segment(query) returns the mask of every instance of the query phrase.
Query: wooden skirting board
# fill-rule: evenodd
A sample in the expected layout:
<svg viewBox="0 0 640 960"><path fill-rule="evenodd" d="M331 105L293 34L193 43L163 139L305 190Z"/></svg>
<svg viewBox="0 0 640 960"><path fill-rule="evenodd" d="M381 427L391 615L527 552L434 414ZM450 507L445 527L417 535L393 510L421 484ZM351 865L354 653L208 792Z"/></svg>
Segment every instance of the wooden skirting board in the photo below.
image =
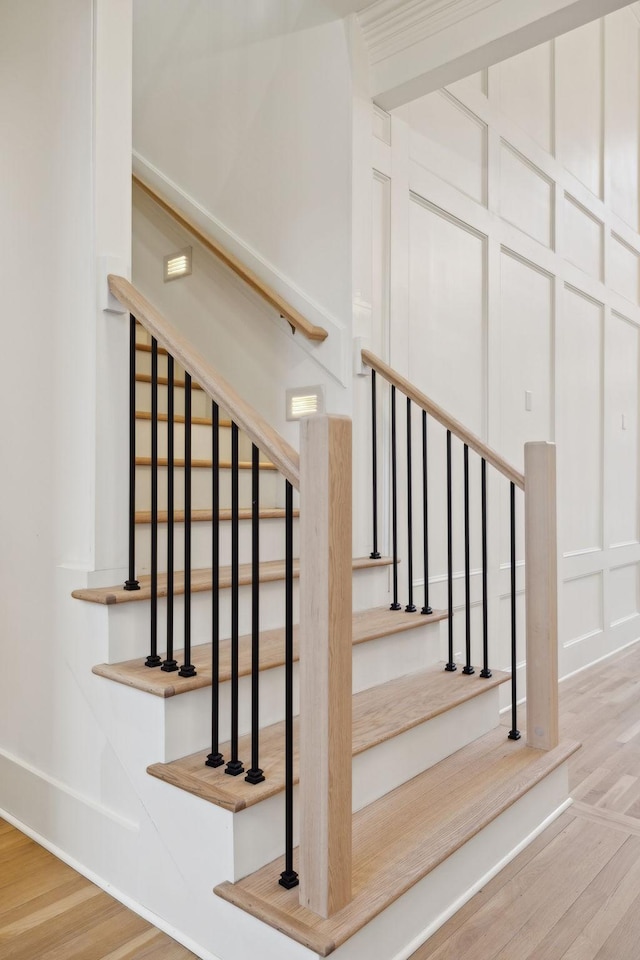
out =
<svg viewBox="0 0 640 960"><path fill-rule="evenodd" d="M92 669L95 674L135 688L152 695L167 698L212 685L212 658L211 643L193 646L191 660L197 671L196 676L181 678L169 673L146 667L142 658L113 664L99 664ZM446 611L435 611L429 616L401 611L390 611L387 606L354 613L352 619L352 644L356 645L383 637L403 633L446 618ZM284 662L285 640L285 628L281 627L261 632L259 643L260 655L259 670L266 670L282 666ZM239 677L251 675L252 661L252 636L248 634L239 638ZM231 674L231 640L225 639L220 642L220 659L219 682L229 681ZM293 635L294 661L299 660L299 626L295 624ZM182 663L182 651L174 651L175 658Z"/></svg>
<svg viewBox="0 0 640 960"><path fill-rule="evenodd" d="M497 672L489 679L443 671L444 664L436 664L426 670L398 678L353 695L352 756L358 755L480 695L509 679L509 674ZM265 773L265 781L257 785L247 784L242 777L231 778L225 775L223 766L213 769L205 765L202 751L169 763L156 763L147 769L155 777L222 807L237 812L283 791L285 783L285 724L280 722L263 729L260 734L260 764ZM251 754L251 737L249 733L239 739L238 756L249 758ZM294 782L298 783L298 717L294 721ZM223 756L230 756L230 743L220 746Z"/></svg>
<svg viewBox="0 0 640 960"><path fill-rule="evenodd" d="M72 597L91 602L110 605L116 603L138 602L151 599L150 575L139 576L140 589L136 591L127 591L120 585L107 587L78 589L72 592ZM261 562L260 567L260 582L285 580L285 560L280 560ZM191 586L192 593L210 591L212 587L212 568L192 569ZM352 566L354 570L390 565L393 559L386 557L374 560L368 557L354 558ZM252 584L252 563L239 564L239 584L242 586ZM231 567L220 567L219 584L220 588L229 588L231 584ZM184 572L176 571L174 579L174 595L184 594ZM158 574L158 597L167 597L167 582L166 573ZM299 578L299 561L294 559L293 568L293 578Z"/></svg>
<svg viewBox="0 0 640 960"><path fill-rule="evenodd" d="M524 741L508 741L504 728L500 727L400 786L353 816L353 899L347 906L326 920L299 905L297 888L287 891L277 883L284 866L283 857L236 883L225 882L214 889L216 894L324 957L331 953L482 830L578 750L579 744L570 740L547 752L527 747ZM294 869L299 861L295 850Z"/></svg>

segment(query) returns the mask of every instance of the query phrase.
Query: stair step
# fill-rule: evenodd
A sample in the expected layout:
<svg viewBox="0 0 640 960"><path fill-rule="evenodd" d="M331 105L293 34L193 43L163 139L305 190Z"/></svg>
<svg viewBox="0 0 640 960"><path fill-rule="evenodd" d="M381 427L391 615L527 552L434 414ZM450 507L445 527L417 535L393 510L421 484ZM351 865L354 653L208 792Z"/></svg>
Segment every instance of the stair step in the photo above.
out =
<svg viewBox="0 0 640 960"><path fill-rule="evenodd" d="M93 673L116 682L122 683L156 696L167 698L211 685L212 675L212 658L211 643L192 647L192 662L197 671L196 676L185 678L156 669L147 668L140 658L115 664L100 664L93 668ZM400 633L446 619L447 611L434 611L433 615L408 614L401 611L391 611L386 607L353 613L352 643L356 645L382 637ZM278 628L260 632L260 670L267 670L284 665L285 637L285 628ZM250 676L252 660L251 652L252 636L248 634L239 638L239 676ZM231 640L225 639L220 642L220 682L229 681L231 674ZM299 626L295 624L293 634L294 662L299 660ZM175 651L175 659L183 663L183 650Z"/></svg>
<svg viewBox="0 0 640 960"><path fill-rule="evenodd" d="M135 380L141 383L151 384L152 379L150 374L136 373ZM185 388L185 380L178 377L174 377L173 386L179 388ZM168 386L168 378L163 376L158 376L157 381L158 385L163 386ZM200 391L203 389L197 382L192 381L191 385L192 389Z"/></svg>
<svg viewBox="0 0 640 960"><path fill-rule="evenodd" d="M117 603L136 602L150 599L151 593L150 576L139 576L140 589L136 591L127 591L121 585L98 588L83 588L72 591L72 597L90 602L110 605ZM260 583L285 580L285 560L275 560L260 563ZM191 586L192 593L210 591L212 587L212 568L192 569ZM389 566L393 561L388 557L373 559L367 557L353 558L352 565L353 570L357 570L385 566ZM239 564L239 582L241 586L250 585L252 581L252 563ZM221 567L219 575L220 588L231 587L231 567ZM174 577L174 595L184 594L184 572L176 571ZM167 597L167 573L158 574L158 597ZM299 577L299 560L295 559L293 563L293 578Z"/></svg>
<svg viewBox="0 0 640 960"><path fill-rule="evenodd" d="M508 680L509 674L496 671L490 679L445 672L441 663L427 669L360 692L353 696L353 756L358 755L480 695ZM224 773L224 767L210 768L205 765L202 751L169 763L156 763L147 768L149 774L235 813L285 790L285 724L280 722L263 729L260 735L260 761L266 780L258 785L247 784L242 776L230 777ZM248 759L251 755L251 735L239 738L238 755ZM298 783L298 717L294 721L294 782ZM223 744L220 749L224 756L230 756L230 744Z"/></svg>
<svg viewBox="0 0 640 960"><path fill-rule="evenodd" d="M284 868L284 856L236 883L226 882L214 888L217 895L323 956L327 956L419 882L569 758L580 747L576 742L565 742L547 753L528 747L524 740L514 742L507 740L504 726L480 738L353 815L353 900L327 920L299 905L299 888L285 890L277 881ZM298 869L297 849L294 854L294 869Z"/></svg>
<svg viewBox="0 0 640 960"><path fill-rule="evenodd" d="M191 459L191 465L193 469L211 469L214 462L210 459ZM137 466L141 466L150 467L152 462L151 457L143 456L137 456L135 462ZM263 471L276 471L277 469L273 463L266 461L261 461L258 468ZM252 470L252 465L251 461L239 461L238 466L239 470ZM186 461L182 458L174 458L174 466L177 468L184 468ZM168 462L167 458L158 457L158 467L168 467ZM221 469L231 469L232 465L230 461L220 461L219 465Z"/></svg>
<svg viewBox="0 0 640 960"><path fill-rule="evenodd" d="M191 421L193 426L206 426L213 427L212 417L200 417L192 416ZM152 416L150 411L138 410L136 413L136 419L143 421L151 421ZM219 418L219 427L227 428L231 427L231 419ZM185 424L185 416L181 414L174 414L174 422L177 424ZM162 413L158 413L158 422L168 422L168 414Z"/></svg>
<svg viewBox="0 0 640 960"><path fill-rule="evenodd" d="M274 519L286 519L286 511L282 508L262 508L259 512L259 520ZM213 518L213 512L211 508L191 510L191 522L211 522ZM141 510L136 512L135 517L136 524L147 524L151 522L151 510ZM239 508L239 521L252 520L252 508ZM224 521L230 521L232 517L232 511L228 508L219 509L219 520ZM185 514L184 509L174 510L174 522L179 523L184 522ZM158 523L166 523L168 516L167 511L159 510L158 515ZM293 518L299 517L299 510L293 509Z"/></svg>

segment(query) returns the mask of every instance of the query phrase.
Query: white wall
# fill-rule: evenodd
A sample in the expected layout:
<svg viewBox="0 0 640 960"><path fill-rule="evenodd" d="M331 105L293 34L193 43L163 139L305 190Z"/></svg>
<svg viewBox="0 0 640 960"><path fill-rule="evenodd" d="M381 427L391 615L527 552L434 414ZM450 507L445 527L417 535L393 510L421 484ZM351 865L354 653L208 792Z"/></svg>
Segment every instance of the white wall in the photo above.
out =
<svg viewBox="0 0 640 960"><path fill-rule="evenodd" d="M305 368L304 350L319 363L311 378L297 383L330 383L332 411L349 410L351 305L351 79L348 27L335 4L322 2L224 2L134 0L134 144L136 169L158 186L311 319L330 331L325 345L289 344L277 328L277 315L235 293L235 308L228 296L218 301L214 282L204 300L210 316L188 329L214 362L222 341L226 352L221 364L234 384L242 389L242 340L254 336L265 372L258 375L263 401L277 426L282 426L282 384L289 381L286 366ZM189 325L188 311L180 311L176 293L162 290L157 259L160 249L151 238L148 211L141 208L136 227L135 279L161 308L175 307L172 322ZM229 359L228 350L239 348L240 357ZM250 376L245 383L254 400ZM271 378L273 393L264 395ZM184 296L191 307L194 296Z"/></svg>
<svg viewBox="0 0 640 960"><path fill-rule="evenodd" d="M638 429L640 291L639 178L639 15L629 7L412 103L389 117L376 110L374 146L374 249L377 277L372 334L374 348L521 469L525 440L554 439L558 445L561 672L565 674L640 636L638 489L639 434ZM497 665L508 663L507 495L493 487L490 502L490 524L501 532L490 556L491 632L502 632ZM434 602L444 605L442 577L446 571L444 520L434 517ZM455 454L457 517L455 567L462 571L462 462L459 450ZM474 623L479 624L479 528L475 525L472 544ZM433 430L432 484L442 486L444 440ZM477 500L479 468L472 458L472 490ZM532 393L532 410L525 408L525 390ZM524 605L520 594L518 607L522 634ZM479 516L472 497L472 522Z"/></svg>

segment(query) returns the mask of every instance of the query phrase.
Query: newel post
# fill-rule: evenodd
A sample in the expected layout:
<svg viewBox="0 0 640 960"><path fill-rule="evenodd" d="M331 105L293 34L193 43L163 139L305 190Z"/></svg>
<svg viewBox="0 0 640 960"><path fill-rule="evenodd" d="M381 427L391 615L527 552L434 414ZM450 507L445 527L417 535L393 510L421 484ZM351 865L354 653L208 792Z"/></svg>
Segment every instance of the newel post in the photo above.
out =
<svg viewBox="0 0 640 960"><path fill-rule="evenodd" d="M525 443L525 552L526 574L526 645L527 679L526 701L527 711L527 745L549 751L559 742L558 718L558 651L557 606L558 594L557 571L556 482L556 444L545 442Z"/></svg>
<svg viewBox="0 0 640 960"><path fill-rule="evenodd" d="M320 415L301 420L300 451L300 778L299 803L300 817L300 904L325 918L331 915L351 901L352 841L352 468L351 461L352 435L350 418Z"/></svg>

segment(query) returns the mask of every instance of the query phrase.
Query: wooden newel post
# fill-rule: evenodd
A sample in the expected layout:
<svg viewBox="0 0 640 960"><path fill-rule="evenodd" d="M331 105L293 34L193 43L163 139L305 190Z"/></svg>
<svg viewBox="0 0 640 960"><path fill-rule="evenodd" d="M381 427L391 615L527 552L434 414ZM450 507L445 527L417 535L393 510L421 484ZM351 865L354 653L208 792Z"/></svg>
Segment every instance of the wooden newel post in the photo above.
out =
<svg viewBox="0 0 640 960"><path fill-rule="evenodd" d="M326 918L351 901L352 843L352 468L351 463L352 434L350 418L335 416L312 416L301 421L300 452L300 795L300 904Z"/></svg>
<svg viewBox="0 0 640 960"><path fill-rule="evenodd" d="M525 539L526 585L527 745L549 751L559 742L558 720L558 692L557 605L558 595L557 572L556 479L556 449L554 444L546 442L525 443Z"/></svg>

